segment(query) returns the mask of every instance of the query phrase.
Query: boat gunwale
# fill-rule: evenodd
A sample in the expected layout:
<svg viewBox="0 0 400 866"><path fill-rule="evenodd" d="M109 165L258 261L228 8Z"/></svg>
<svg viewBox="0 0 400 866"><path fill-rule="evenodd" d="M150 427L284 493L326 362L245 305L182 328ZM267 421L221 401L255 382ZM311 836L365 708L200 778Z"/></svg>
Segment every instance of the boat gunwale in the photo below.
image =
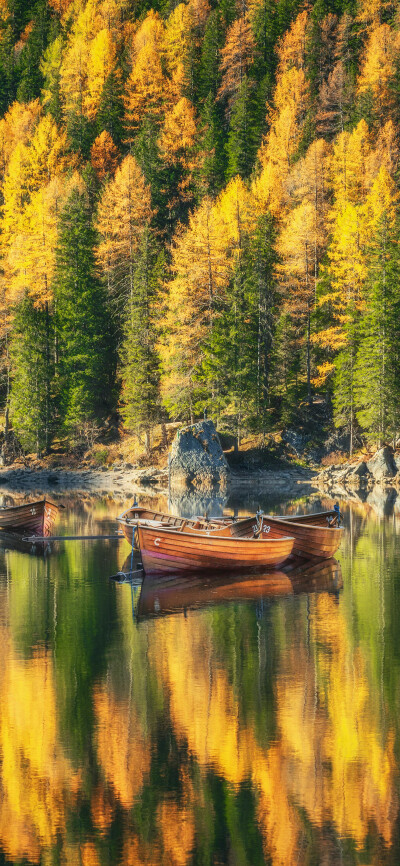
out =
<svg viewBox="0 0 400 866"><path fill-rule="evenodd" d="M146 526L145 524L139 524L137 529L152 531L158 534L164 532L170 535L174 532L181 538L192 538L199 539L204 538L217 541L232 542L236 543L241 542L267 542L270 544L273 542L278 543L291 540L295 541L294 536L280 536L276 538L253 537L225 535L217 535L218 530L212 530L207 534L206 530L201 530L194 532L182 532L179 528L164 526L159 529L155 527Z"/></svg>

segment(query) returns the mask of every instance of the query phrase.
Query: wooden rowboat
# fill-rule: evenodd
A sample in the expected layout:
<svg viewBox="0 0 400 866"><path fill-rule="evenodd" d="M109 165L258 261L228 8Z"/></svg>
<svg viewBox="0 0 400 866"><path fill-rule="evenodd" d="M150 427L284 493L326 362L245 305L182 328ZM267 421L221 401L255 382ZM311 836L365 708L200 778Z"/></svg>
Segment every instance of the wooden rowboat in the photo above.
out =
<svg viewBox="0 0 400 866"><path fill-rule="evenodd" d="M289 556L292 550L294 541L293 537L285 537L280 533L275 536L273 530L261 532L259 538L254 538L252 524L248 536L240 535L233 537L229 527L196 531L184 524L180 529L164 527L161 522L158 526L138 522L137 528L139 544L144 573L199 571L204 569L213 570L237 570L275 568L282 564Z"/></svg>
<svg viewBox="0 0 400 866"><path fill-rule="evenodd" d="M335 555L341 543L344 531L343 527L328 523L327 519L334 519L335 512L325 512L314 515L297 515L293 517L275 517L268 515L263 515L263 526L268 525L277 533L281 531L282 535L291 534L294 538L293 555L306 560L324 560L329 559ZM312 523L313 518L318 522Z"/></svg>
<svg viewBox="0 0 400 866"><path fill-rule="evenodd" d="M23 534L36 535L42 537L47 537L51 535L52 528L59 512L59 507L49 499L45 498L38 501L25 503L21 505L0 508L0 531L6 530L14 533Z"/></svg>
<svg viewBox="0 0 400 866"><path fill-rule="evenodd" d="M340 545L343 534L343 529L337 525L338 514L335 510L301 515L278 517L270 515L263 515L263 527L269 526L274 528L275 536L294 536L293 555L303 559L328 559L334 556ZM241 531L245 534L256 524L256 518L252 517L241 518L236 521L229 517L211 519L201 518L186 519L160 512L138 507L133 507L120 515L118 519L125 537L132 546L133 532L139 523L144 521L148 523L155 522L163 526L180 529L184 523L187 528L199 533L212 529L232 527L232 534L239 535Z"/></svg>
<svg viewBox="0 0 400 866"><path fill-rule="evenodd" d="M234 576L205 573L146 575L142 583L136 615L138 619L180 613L184 611L233 602L241 602L265 600L284 596L305 593L325 592L338 593L343 585L340 563L333 559L332 560L304 565L300 568L286 571L286 566L279 570L270 573Z"/></svg>

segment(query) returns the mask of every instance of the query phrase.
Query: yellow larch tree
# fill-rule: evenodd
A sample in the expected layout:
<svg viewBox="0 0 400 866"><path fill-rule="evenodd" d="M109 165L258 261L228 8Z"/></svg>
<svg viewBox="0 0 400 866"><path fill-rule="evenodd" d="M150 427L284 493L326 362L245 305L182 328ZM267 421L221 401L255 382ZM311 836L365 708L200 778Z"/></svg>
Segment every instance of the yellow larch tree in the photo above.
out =
<svg viewBox="0 0 400 866"><path fill-rule="evenodd" d="M60 84L64 102L64 107L67 118L74 113L83 116L87 116L91 109L93 97L89 94L89 83L92 78L91 62L92 58L92 44L96 37L104 28L104 22L100 13L101 8L98 0L87 0L86 4L78 5L64 54L60 72ZM94 52L94 58L98 68L94 78L97 82L102 73L102 68L110 62L109 58L105 61L104 52L112 51L112 41L110 35L100 40L99 44Z"/></svg>
<svg viewBox="0 0 400 866"><path fill-rule="evenodd" d="M189 87L190 83L188 77L188 58L190 23L190 8L184 3L179 3L171 13L167 19L164 39L164 48L167 67L171 83L171 91L172 99L177 102Z"/></svg>
<svg viewBox="0 0 400 866"><path fill-rule="evenodd" d="M199 157L195 153L194 147L196 142L197 120L194 107L186 97L182 97L172 107L166 115L158 141L160 152L166 165L178 172L168 202L168 206L171 212L182 204L190 202L193 197L192 178L194 169L198 163Z"/></svg>
<svg viewBox="0 0 400 866"><path fill-rule="evenodd" d="M357 16L356 20L362 25L362 27L367 29L371 27L379 26L382 22L382 19L386 11L394 8L394 4L393 0L358 0L357 7Z"/></svg>
<svg viewBox="0 0 400 866"><path fill-rule="evenodd" d="M112 71L117 74L116 67L117 51L109 29L101 29L91 42L88 61L89 67L87 105L86 111L89 119L94 119L98 109L103 88L106 80Z"/></svg>
<svg viewBox="0 0 400 866"><path fill-rule="evenodd" d="M302 333L305 329L307 398L311 403L311 314L316 302L316 285L318 269L318 254L323 244L324 237L322 227L316 219L316 211L314 203L305 197L301 203L289 212L281 229L278 240L278 251L282 258L282 264L280 268L281 285L285 298L285 308L291 315L300 335L300 342L304 340Z"/></svg>
<svg viewBox="0 0 400 866"><path fill-rule="evenodd" d="M190 215L187 228L182 228L175 238L172 250L171 277L168 286L165 328L166 336L160 349L161 358L164 372L163 385L164 402L175 412L180 412L185 416L192 417L196 398L197 380L202 360L202 346L212 330L216 307L222 300L228 278L228 264L224 228L217 209L209 198L205 196L199 208Z"/></svg>
<svg viewBox="0 0 400 866"><path fill-rule="evenodd" d="M329 265L322 271L321 290L318 296L318 306L320 317L320 328L313 336L313 343L322 350L324 358L319 365L317 381L320 386L334 371L334 359L337 353L349 346L348 328L353 318L362 308L364 301L364 287L366 275L365 245L366 239L365 218L363 207L371 181L369 168L372 150L371 136L365 121L361 120L351 132L345 131L339 134L334 142L330 163L330 186L333 198L327 218L330 240L327 254ZM352 352L351 357L352 372L354 368Z"/></svg>
<svg viewBox="0 0 400 866"><path fill-rule="evenodd" d="M118 165L119 157L119 153L118 149L114 143L110 134L105 129L95 140L91 148L91 163L100 181L103 181L107 175L113 176Z"/></svg>
<svg viewBox="0 0 400 866"><path fill-rule="evenodd" d="M399 159L399 147L397 138L396 127L390 118L380 129L369 154L366 159L366 165L367 177L371 184L383 166L384 166L388 174L394 179Z"/></svg>
<svg viewBox="0 0 400 866"><path fill-rule="evenodd" d="M13 304L26 294L33 298L35 305L44 307L52 301L53 293L52 283L55 267L57 241L59 218L68 187L60 177L54 177L50 182L33 193L25 210L19 234L15 235L9 248L7 260L9 277L8 298Z"/></svg>
<svg viewBox="0 0 400 866"><path fill-rule="evenodd" d="M150 191L138 164L133 156L127 155L117 170L115 176L106 186L99 202L96 226L100 236L100 242L97 253L99 262L107 282L108 288L119 306L132 295L135 265L142 236L150 221L152 215Z"/></svg>
<svg viewBox="0 0 400 866"><path fill-rule="evenodd" d="M336 138L333 149L331 163L331 182L334 199L333 210L333 216L348 200L358 205L364 200L368 187L369 180L367 170L368 160L371 150L371 137L365 120L361 120L352 132L345 131Z"/></svg>
<svg viewBox="0 0 400 866"><path fill-rule="evenodd" d="M243 180L239 177L234 177L217 199L216 206L218 215L220 219L229 262L232 269L238 264L242 255L245 238L255 226L256 218L253 195Z"/></svg>
<svg viewBox="0 0 400 866"><path fill-rule="evenodd" d="M60 85L64 103L65 111L67 117L75 111L79 114L84 114L87 94L87 73L89 54L89 43L84 35L78 34L72 39L70 39L70 43L65 53L60 72Z"/></svg>
<svg viewBox="0 0 400 866"><path fill-rule="evenodd" d="M22 219L27 202L29 199L30 182L29 159L29 149L24 143L18 143L15 147L9 160L4 180L3 188L2 229L2 245L4 249L10 243L14 235L18 233L18 229Z"/></svg>
<svg viewBox="0 0 400 866"><path fill-rule="evenodd" d="M49 4L50 8L56 12L61 16L65 14L69 9L74 2L74 0L49 0Z"/></svg>
<svg viewBox="0 0 400 866"><path fill-rule="evenodd" d="M73 160L66 156L67 147L65 130L61 131L49 116L44 116L38 124L30 141L29 152L29 161L31 178L30 182L33 189L38 187L53 177L61 174L73 165Z"/></svg>
<svg viewBox="0 0 400 866"><path fill-rule="evenodd" d="M196 138L197 127L195 110L191 102L186 97L182 97L171 109L166 115L159 140L160 151L167 165L179 165L183 171L190 171L194 166L193 153L191 154Z"/></svg>
<svg viewBox="0 0 400 866"><path fill-rule="evenodd" d="M387 118L388 110L394 105L394 96L389 87L389 83L393 80L396 70L396 64L400 55L400 32L386 23L374 25L369 34L357 83L357 91L359 95L371 94L373 101L373 106L382 124Z"/></svg>
<svg viewBox="0 0 400 866"><path fill-rule="evenodd" d="M7 295L10 303L14 303L27 291L41 306L50 300L50 288L53 266L49 267L49 258L54 259L56 243L56 235L50 228L53 199L55 195L55 211L61 195L60 183L51 184L52 180L60 177L66 167L65 150L65 133L60 134L49 116L44 116L36 127L29 147L20 143L14 150L9 162L4 181L3 192L4 197L2 231L3 262L8 284ZM43 229L43 221L48 224ZM38 277L40 269L43 277ZM44 242L46 247L46 253L43 248Z"/></svg>
<svg viewBox="0 0 400 866"><path fill-rule="evenodd" d="M132 70L126 84L125 95L126 124L128 132L128 139L133 135L146 115L150 115L156 122L160 123L165 103L168 102L169 82L163 70L163 53L164 25L158 13L150 10L140 26L134 38L131 58Z"/></svg>
<svg viewBox="0 0 400 866"><path fill-rule="evenodd" d="M330 155L331 149L324 139L317 139L310 145L305 156L301 158L293 165L286 181L286 195L292 202L299 203L305 199L314 205L316 232L323 235L326 231L326 220L330 188ZM316 255L317 260L321 257Z"/></svg>
<svg viewBox="0 0 400 866"><path fill-rule="evenodd" d="M262 209L269 208L274 215L279 216L284 204L285 195L284 190L291 163L301 141L302 127L309 104L309 89L304 70L305 54L305 40L307 21L307 13L303 12L297 18L284 37L279 47L279 61L273 105L269 113L270 121L270 129L259 151L259 161L261 170L253 185L254 193Z"/></svg>
<svg viewBox="0 0 400 866"><path fill-rule="evenodd" d="M225 44L221 51L221 59L220 66L222 78L218 94L218 99L227 99L227 103L230 110L240 89L243 81L254 59L256 48L249 17L245 15L235 19L229 27L226 37Z"/></svg>
<svg viewBox="0 0 400 866"><path fill-rule="evenodd" d="M41 109L39 99L27 104L25 103L14 102L0 121L0 164L1 170L0 181L3 182L5 171L11 156L17 144L27 144L41 116Z"/></svg>

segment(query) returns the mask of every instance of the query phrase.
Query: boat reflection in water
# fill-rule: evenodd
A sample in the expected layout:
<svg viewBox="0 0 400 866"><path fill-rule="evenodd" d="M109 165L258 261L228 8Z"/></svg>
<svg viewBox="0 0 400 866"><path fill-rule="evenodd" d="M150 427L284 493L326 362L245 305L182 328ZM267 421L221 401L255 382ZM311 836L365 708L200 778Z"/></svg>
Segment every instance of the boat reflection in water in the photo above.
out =
<svg viewBox="0 0 400 866"><path fill-rule="evenodd" d="M343 583L340 563L334 558L317 563L308 563L300 567L257 575L251 574L228 577L219 572L214 574L210 572L186 575L146 575L143 580L136 609L136 619L140 619L177 613L232 601L257 601L303 593L326 592L336 593L342 589Z"/></svg>

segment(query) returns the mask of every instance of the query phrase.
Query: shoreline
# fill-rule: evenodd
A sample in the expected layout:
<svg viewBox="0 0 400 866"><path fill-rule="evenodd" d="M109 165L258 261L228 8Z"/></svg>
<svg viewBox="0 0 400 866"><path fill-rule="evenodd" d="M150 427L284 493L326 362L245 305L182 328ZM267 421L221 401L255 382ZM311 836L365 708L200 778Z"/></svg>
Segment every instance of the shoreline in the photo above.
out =
<svg viewBox="0 0 400 866"><path fill-rule="evenodd" d="M154 467L138 470L115 467L98 469L37 469L13 465L0 470L0 492L9 493L44 494L57 497L59 493L80 493L109 496L120 499L141 495L149 497L168 493L168 470ZM194 487L172 488L173 497L192 495L212 495L249 493L249 487L256 492L300 497L316 489L317 471L299 467L278 470L274 469L237 471L232 472L226 488L207 489Z"/></svg>

